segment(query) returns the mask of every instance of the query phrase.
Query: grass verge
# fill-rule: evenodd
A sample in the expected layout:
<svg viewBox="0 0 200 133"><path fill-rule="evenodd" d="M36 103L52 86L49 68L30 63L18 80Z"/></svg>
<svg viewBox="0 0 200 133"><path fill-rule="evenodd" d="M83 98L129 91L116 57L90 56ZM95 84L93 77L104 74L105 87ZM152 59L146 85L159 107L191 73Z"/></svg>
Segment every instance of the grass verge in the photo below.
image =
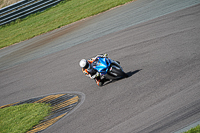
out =
<svg viewBox="0 0 200 133"><path fill-rule="evenodd" d="M69 24L90 16L103 12L119 5L121 5L134 0L69 0L65 0L57 5L57 6L52 7L41 13L39 13L35 15L31 15L28 17L22 20L17 20L17 21L6 26L1 26L0 29L0 48L2 48L19 42L47 32L61 27L62 26Z"/></svg>
<svg viewBox="0 0 200 133"><path fill-rule="evenodd" d="M32 128L34 126L39 124L39 121L43 120L49 113L51 108L49 104L41 103L31 103L29 104L24 104L16 106L12 106L0 109L0 132L2 133L6 133L10 132L15 133L22 133L26 132Z"/></svg>
<svg viewBox="0 0 200 133"><path fill-rule="evenodd" d="M183 133L200 133L200 125L197 126L191 129L186 132Z"/></svg>

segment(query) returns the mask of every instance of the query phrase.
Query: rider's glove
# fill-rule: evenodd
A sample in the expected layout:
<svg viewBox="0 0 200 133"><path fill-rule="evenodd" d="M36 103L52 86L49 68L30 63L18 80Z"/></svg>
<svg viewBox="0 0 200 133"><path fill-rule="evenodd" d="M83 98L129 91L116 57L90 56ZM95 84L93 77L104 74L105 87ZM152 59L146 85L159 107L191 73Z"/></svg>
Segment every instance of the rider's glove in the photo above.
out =
<svg viewBox="0 0 200 133"><path fill-rule="evenodd" d="M107 57L109 55L105 53L103 56L103 57Z"/></svg>
<svg viewBox="0 0 200 133"><path fill-rule="evenodd" d="M97 56L93 58L96 59L98 57L108 57L108 54L99 54L101 55L95 55Z"/></svg>

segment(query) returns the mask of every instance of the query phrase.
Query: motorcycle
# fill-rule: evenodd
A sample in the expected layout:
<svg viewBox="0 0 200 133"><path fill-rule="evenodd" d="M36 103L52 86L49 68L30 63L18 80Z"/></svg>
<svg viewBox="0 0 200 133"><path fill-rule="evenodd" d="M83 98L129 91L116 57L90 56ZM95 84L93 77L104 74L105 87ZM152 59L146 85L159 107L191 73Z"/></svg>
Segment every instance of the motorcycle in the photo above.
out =
<svg viewBox="0 0 200 133"><path fill-rule="evenodd" d="M101 75L101 78L110 79L108 80L113 79L111 80L115 79L114 80L116 79L127 78L128 76L123 70L121 66L120 67L119 63L109 58L105 57L97 57L97 59L91 64L93 64L93 68L98 71Z"/></svg>

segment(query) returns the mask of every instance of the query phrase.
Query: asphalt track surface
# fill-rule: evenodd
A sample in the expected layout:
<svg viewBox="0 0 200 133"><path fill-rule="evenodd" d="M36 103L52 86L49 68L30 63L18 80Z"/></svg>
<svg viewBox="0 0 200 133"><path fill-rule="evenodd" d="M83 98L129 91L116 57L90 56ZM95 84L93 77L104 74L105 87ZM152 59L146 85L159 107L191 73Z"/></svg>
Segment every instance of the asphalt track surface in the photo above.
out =
<svg viewBox="0 0 200 133"><path fill-rule="evenodd" d="M31 50L36 51L40 48L40 44L36 46L30 46L26 54L18 54L25 43L35 40L37 43L45 44L53 41L55 43L59 40L64 41L64 37L77 30L77 25L79 25L78 30L87 25L102 17L109 17L109 12L96 17L74 24L75 26L71 28L61 29L62 34L54 32L43 35L44 41L39 37L21 43L6 49L6 50L18 47L17 51L13 52L10 50L9 56L1 50L5 58L9 59L13 56L20 60L22 58L22 62L16 62L10 66L9 62L15 62L11 59L1 67L0 76L0 105L12 103L31 98L54 93L73 91L81 92L85 94L85 99L82 105L69 115L47 129L43 132L53 132L64 133L66 132L85 133L165 133L174 132L200 120L200 50L200 4L194 4L181 10L130 26L121 29L98 37L76 45L41 56L42 57L23 59ZM96 86L95 82L85 77L80 70L78 63L81 58L89 58L99 53L104 53L108 53L112 59L120 61L122 66L129 76L129 78L107 83L101 88ZM52 34L56 35L55 39L51 36L52 39L45 40L45 37ZM124 6L111 10L111 12L123 10ZM125 6L132 6L135 4L131 3Z"/></svg>

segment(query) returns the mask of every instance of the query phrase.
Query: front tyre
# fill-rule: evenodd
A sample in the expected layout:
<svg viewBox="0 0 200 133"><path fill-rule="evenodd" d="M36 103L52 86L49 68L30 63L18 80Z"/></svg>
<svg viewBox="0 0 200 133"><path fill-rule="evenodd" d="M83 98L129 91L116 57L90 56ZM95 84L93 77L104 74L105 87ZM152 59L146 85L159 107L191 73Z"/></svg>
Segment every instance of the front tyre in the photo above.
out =
<svg viewBox="0 0 200 133"><path fill-rule="evenodd" d="M112 68L112 69L110 73L116 77L123 78L127 78L129 76L119 68L115 67L117 68L113 67Z"/></svg>

